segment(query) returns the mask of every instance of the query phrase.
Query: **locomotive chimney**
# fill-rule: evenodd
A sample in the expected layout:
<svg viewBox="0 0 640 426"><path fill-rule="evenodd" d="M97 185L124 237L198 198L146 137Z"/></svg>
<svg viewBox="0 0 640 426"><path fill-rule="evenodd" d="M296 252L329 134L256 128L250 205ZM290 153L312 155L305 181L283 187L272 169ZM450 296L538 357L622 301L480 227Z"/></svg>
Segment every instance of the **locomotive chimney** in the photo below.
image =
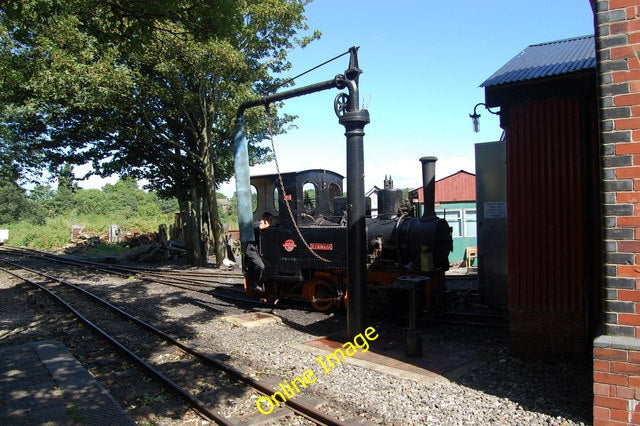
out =
<svg viewBox="0 0 640 426"><path fill-rule="evenodd" d="M423 221L428 221L436 218L435 209L435 163L438 159L435 157L422 157L420 160L422 164L423 191L424 209L421 219Z"/></svg>

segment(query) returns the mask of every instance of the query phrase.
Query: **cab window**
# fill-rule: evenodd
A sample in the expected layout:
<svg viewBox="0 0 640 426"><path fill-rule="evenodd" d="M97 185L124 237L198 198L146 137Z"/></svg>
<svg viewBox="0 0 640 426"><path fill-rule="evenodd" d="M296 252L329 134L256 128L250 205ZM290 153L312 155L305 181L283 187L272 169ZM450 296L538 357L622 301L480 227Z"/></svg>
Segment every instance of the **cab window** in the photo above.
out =
<svg viewBox="0 0 640 426"><path fill-rule="evenodd" d="M317 189L315 185L311 182L306 182L303 186L302 191L303 189L303 205L304 209L308 212L312 211L316 208L317 204Z"/></svg>

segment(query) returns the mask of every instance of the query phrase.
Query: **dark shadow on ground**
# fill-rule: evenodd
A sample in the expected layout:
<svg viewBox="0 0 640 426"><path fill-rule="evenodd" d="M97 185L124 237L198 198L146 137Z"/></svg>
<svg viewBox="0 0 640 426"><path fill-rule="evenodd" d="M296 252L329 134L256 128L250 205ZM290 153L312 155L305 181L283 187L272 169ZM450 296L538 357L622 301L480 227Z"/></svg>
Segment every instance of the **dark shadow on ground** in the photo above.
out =
<svg viewBox="0 0 640 426"><path fill-rule="evenodd" d="M591 424L592 403L592 377L591 362L589 358L561 362L527 361L510 355L508 347L508 330L504 328L472 325L444 324L426 321L419 324L418 329L422 344L422 355L418 357L407 357L407 319L400 317L388 317L370 321L380 337L372 342L368 354L357 353L354 357L431 378L437 374L461 385L517 403L525 410L533 411L554 417L561 416L577 423ZM343 329L325 339L320 339L306 344L332 351L348 340Z"/></svg>

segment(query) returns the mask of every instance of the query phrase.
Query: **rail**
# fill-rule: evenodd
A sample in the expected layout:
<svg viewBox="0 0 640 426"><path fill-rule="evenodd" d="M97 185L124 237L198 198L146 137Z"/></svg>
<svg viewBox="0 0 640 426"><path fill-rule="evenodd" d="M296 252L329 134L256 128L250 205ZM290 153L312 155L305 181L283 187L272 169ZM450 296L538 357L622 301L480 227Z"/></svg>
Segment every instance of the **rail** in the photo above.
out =
<svg viewBox="0 0 640 426"><path fill-rule="evenodd" d="M267 396L277 391L259 382L243 372L180 342L175 338L140 319L126 312L94 294L69 282L34 269L1 258L0 262L60 284L79 293L133 323L154 334L164 341L197 359L203 364L214 368L223 372L228 376L250 387ZM44 285L1 266L1 270L38 288L48 294L69 311L149 374L159 380L175 394L183 399L197 412L204 417L224 426L234 424L214 412L203 402L144 360L102 328L89 319L56 293ZM289 409L313 421L317 424L330 425L341 425L340 421L304 404L294 400L288 400L285 405Z"/></svg>

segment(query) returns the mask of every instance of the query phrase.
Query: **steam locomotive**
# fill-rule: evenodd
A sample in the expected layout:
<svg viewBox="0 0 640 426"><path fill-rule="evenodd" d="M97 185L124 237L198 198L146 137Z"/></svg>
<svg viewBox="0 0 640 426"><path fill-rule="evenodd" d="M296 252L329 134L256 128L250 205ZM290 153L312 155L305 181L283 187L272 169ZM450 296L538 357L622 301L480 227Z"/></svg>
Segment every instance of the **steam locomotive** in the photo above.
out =
<svg viewBox="0 0 640 426"><path fill-rule="evenodd" d="M304 171L251 177L251 184L257 193L253 220L258 221L266 211L276 218L272 225L256 233L256 243L264 265L263 278L266 294L276 297L295 297L309 300L316 309L325 311L341 305L347 296L347 202L342 188L343 176L329 170L313 169ZM413 213L417 209L402 205L402 190L393 188L391 179L385 179L384 188L377 191L377 215L371 217L371 199L367 197L366 239L367 243L367 277L371 306L389 299L388 291L393 291L398 280L404 277L424 277L426 285L421 290L425 307L433 309L437 294L444 290L444 274L449 266L448 255L452 250L451 230L447 222L435 215L435 157L421 157L424 195L424 210L420 217ZM245 277L245 291L254 296L254 290ZM244 262L244 276L248 277L246 262Z"/></svg>

